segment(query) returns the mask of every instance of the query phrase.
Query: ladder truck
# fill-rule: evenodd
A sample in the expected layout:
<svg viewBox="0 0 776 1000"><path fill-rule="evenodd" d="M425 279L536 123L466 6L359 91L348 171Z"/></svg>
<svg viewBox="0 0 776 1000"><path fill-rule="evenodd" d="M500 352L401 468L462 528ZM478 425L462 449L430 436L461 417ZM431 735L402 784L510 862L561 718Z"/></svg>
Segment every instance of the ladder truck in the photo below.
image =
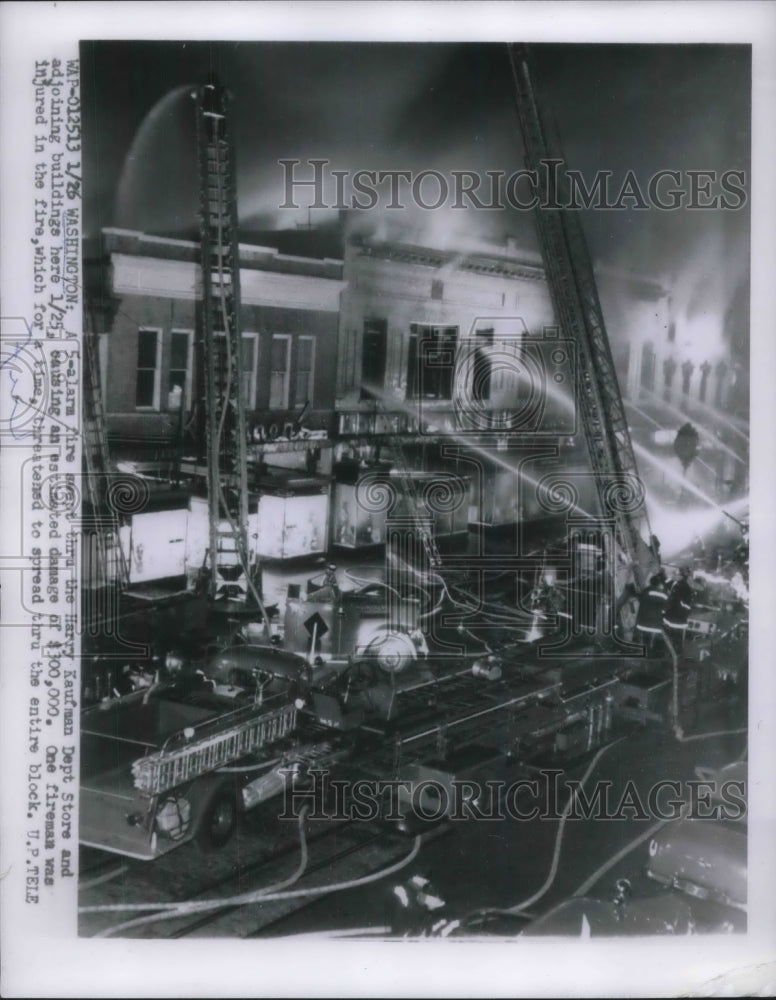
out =
<svg viewBox="0 0 776 1000"><path fill-rule="evenodd" d="M590 257L579 213L568 209L568 184L558 141L536 85L536 75L530 46L510 43L508 50L526 165L537 179L536 228L554 311L564 334L577 344L576 397L603 519L612 523L614 540L627 565L625 582L632 582L639 591L645 586L655 561L647 543L651 536L644 497Z"/></svg>
<svg viewBox="0 0 776 1000"><path fill-rule="evenodd" d="M81 843L148 861L194 838L207 848L222 846L234 832L238 812L250 806L242 793L268 757L294 761L299 752L295 732L297 706L282 682L275 682L282 689L265 698L264 687L248 690L232 683L220 684L195 669L178 675L165 671L147 688L90 708L82 714ZM212 601L241 602L246 610L253 599L269 631L269 619L253 579L247 539L248 515L247 447L240 320L240 282L234 158L226 91L216 82L210 82L194 92L200 200L201 302L198 335L198 368L204 380L204 426L200 428L205 454L209 541L206 563L208 596ZM95 391L88 394L87 469L97 472L106 466L106 448L95 361L88 368ZM251 762L242 779L222 770L247 759ZM260 797L253 787L251 805Z"/></svg>

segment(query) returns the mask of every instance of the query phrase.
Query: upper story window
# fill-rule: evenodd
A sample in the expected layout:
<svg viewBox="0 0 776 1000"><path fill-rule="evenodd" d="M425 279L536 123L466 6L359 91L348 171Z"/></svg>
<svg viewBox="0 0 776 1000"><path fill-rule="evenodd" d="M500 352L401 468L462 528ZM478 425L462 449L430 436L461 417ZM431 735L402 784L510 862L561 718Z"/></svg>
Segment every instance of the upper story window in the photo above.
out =
<svg viewBox="0 0 776 1000"><path fill-rule="evenodd" d="M193 336L192 331L182 330L171 331L169 368L167 381L168 403L169 408L178 408L191 409L192 354Z"/></svg>
<svg viewBox="0 0 776 1000"><path fill-rule="evenodd" d="M254 332L241 332L241 382L244 406L251 410L256 407L256 378L258 354L258 334ZM214 360L216 367L216 385L221 385L225 377L227 360L225 336L223 332L216 331L214 335L216 350L214 356Z"/></svg>
<svg viewBox="0 0 776 1000"><path fill-rule="evenodd" d="M291 336L286 334L273 334L270 351L270 385L269 408L274 409L287 409L289 405L290 367Z"/></svg>
<svg viewBox="0 0 776 1000"><path fill-rule="evenodd" d="M407 399L431 399L452 400L453 383L458 328L412 324L410 331L407 377Z"/></svg>
<svg viewBox="0 0 776 1000"><path fill-rule="evenodd" d="M160 371L161 339L160 330L156 329L141 328L138 332L137 349L136 384L135 404L137 409L159 409L160 403Z"/></svg>
<svg viewBox="0 0 776 1000"><path fill-rule="evenodd" d="M313 406L314 384L315 347L315 338L308 335L300 335L297 341L297 359L295 379L294 404L296 408L301 408L307 403Z"/></svg>
<svg viewBox="0 0 776 1000"><path fill-rule="evenodd" d="M682 393L685 395L689 394L691 381L695 369L695 365L690 360L686 360L681 366L682 378Z"/></svg>
<svg viewBox="0 0 776 1000"><path fill-rule="evenodd" d="M698 393L700 402L705 402L706 398L708 382L709 377L712 367L708 361L704 361L700 368L701 374Z"/></svg>
<svg viewBox="0 0 776 1000"><path fill-rule="evenodd" d="M643 388L653 392L655 385L655 374L656 360L654 348L651 342L645 342L642 348L640 381Z"/></svg>
<svg viewBox="0 0 776 1000"><path fill-rule="evenodd" d="M250 409L254 409L256 405L256 378L258 354L258 334L251 332L243 332L241 336L242 354L242 381L244 405Z"/></svg>
<svg viewBox="0 0 776 1000"><path fill-rule="evenodd" d="M387 353L387 321L383 319L372 319L364 321L362 349L362 378L361 399L368 399L380 396L384 388Z"/></svg>
<svg viewBox="0 0 776 1000"><path fill-rule="evenodd" d="M670 402L671 398L672 385L677 365L675 361L671 356L663 361L663 378L664 382L663 391L663 397L665 402Z"/></svg>
<svg viewBox="0 0 776 1000"><path fill-rule="evenodd" d="M493 365L492 350L494 342L494 328L485 328L476 330L476 349L473 369L471 373L472 384L471 389L472 398L481 402L490 401L492 389L499 390L504 388L505 372L503 365Z"/></svg>

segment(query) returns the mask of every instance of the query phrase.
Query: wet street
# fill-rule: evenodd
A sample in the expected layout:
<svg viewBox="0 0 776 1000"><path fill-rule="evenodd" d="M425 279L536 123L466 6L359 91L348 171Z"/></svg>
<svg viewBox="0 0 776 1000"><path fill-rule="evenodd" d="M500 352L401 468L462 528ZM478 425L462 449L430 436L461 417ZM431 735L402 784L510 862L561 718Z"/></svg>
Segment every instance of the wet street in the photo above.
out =
<svg viewBox="0 0 776 1000"><path fill-rule="evenodd" d="M557 871L541 898L526 913L537 917L578 891L591 875L625 847L655 825L655 817L638 818L638 807L629 808L621 797L631 781L639 796L629 801L647 803L650 788L660 781L679 781L686 799L689 781L697 780L696 766L717 768L741 757L746 745L746 733L680 744L670 730L639 729L605 753L585 786L591 791L597 781L611 782L610 795L618 819L569 819L563 831ZM429 879L447 905L445 912L456 918L481 908L515 907L545 886L552 869L560 821L551 819L518 820L508 819L451 821L448 832L423 848L411 866L400 875L403 882L416 873ZM314 930L391 925L393 879L384 884L327 897L299 914L293 915L273 929L275 933L291 934ZM641 842L590 889L588 895L612 899L617 878L630 878L635 896L656 894L666 891L643 876L648 856L648 842ZM704 723L715 728L738 728L741 723L732 707L718 704L703 715ZM567 776L579 778L585 769L585 761L570 769ZM567 798L561 793L559 803L561 813Z"/></svg>

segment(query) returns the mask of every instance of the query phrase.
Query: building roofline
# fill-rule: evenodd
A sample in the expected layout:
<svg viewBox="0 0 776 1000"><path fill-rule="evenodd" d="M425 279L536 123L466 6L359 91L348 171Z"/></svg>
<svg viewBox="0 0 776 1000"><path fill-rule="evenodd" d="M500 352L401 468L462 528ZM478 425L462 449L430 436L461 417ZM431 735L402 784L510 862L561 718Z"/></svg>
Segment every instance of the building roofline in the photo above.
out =
<svg viewBox="0 0 776 1000"><path fill-rule="evenodd" d="M501 254L482 251L465 251L445 250L394 241L365 241L352 244L357 255L390 261L396 263L418 264L442 270L451 266L458 270L509 277L532 277L538 280L545 280L545 272L541 263L527 256L519 257L505 253Z"/></svg>
<svg viewBox="0 0 776 1000"><path fill-rule="evenodd" d="M238 242L238 247L241 257L244 250L248 255L259 253L271 257L279 262L286 261L317 265L341 265L345 262L340 258L325 257L321 258L282 253L275 247ZM140 243L164 245L195 250L199 248L199 243L191 240L185 240L169 237L151 235L138 230L132 230L115 227L104 227L101 231L101 235L124 237L134 239Z"/></svg>
<svg viewBox="0 0 776 1000"><path fill-rule="evenodd" d="M539 280L546 280L546 270L540 255L525 250L520 256L513 253L503 252L499 253L500 247L494 245L492 253L486 249L467 251L444 250L432 247L387 240L367 240L350 243L357 255L399 263L418 264L438 269L443 269L453 264L457 270L508 277L533 277ZM611 265L595 264L594 271L601 276L621 279L649 290L652 296L661 297L668 294L668 290L660 279L654 276L629 272Z"/></svg>

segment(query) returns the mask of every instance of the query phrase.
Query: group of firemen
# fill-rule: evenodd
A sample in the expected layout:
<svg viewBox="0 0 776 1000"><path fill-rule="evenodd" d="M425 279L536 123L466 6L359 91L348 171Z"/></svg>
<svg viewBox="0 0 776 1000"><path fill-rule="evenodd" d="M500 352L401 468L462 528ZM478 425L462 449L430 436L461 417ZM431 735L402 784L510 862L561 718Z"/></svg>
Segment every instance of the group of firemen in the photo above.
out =
<svg viewBox="0 0 776 1000"><path fill-rule="evenodd" d="M635 627L638 637L644 641L649 653L657 652L656 644L661 641L672 651L679 654L682 650L689 617L694 598L693 590L690 580L690 567L681 566L676 577L669 582L663 569L651 576L648 585L640 594Z"/></svg>
<svg viewBox="0 0 776 1000"><path fill-rule="evenodd" d="M634 602L638 601L634 638L644 642L648 653L657 655L666 650L681 654L690 614L694 601L694 594L689 566L682 565L672 580L668 579L665 569L661 569L650 577L648 585L639 593L632 589L629 596ZM568 618L572 617L565 608L566 600L551 571L544 573L539 584L529 595L528 605L532 612L542 618L562 616Z"/></svg>

